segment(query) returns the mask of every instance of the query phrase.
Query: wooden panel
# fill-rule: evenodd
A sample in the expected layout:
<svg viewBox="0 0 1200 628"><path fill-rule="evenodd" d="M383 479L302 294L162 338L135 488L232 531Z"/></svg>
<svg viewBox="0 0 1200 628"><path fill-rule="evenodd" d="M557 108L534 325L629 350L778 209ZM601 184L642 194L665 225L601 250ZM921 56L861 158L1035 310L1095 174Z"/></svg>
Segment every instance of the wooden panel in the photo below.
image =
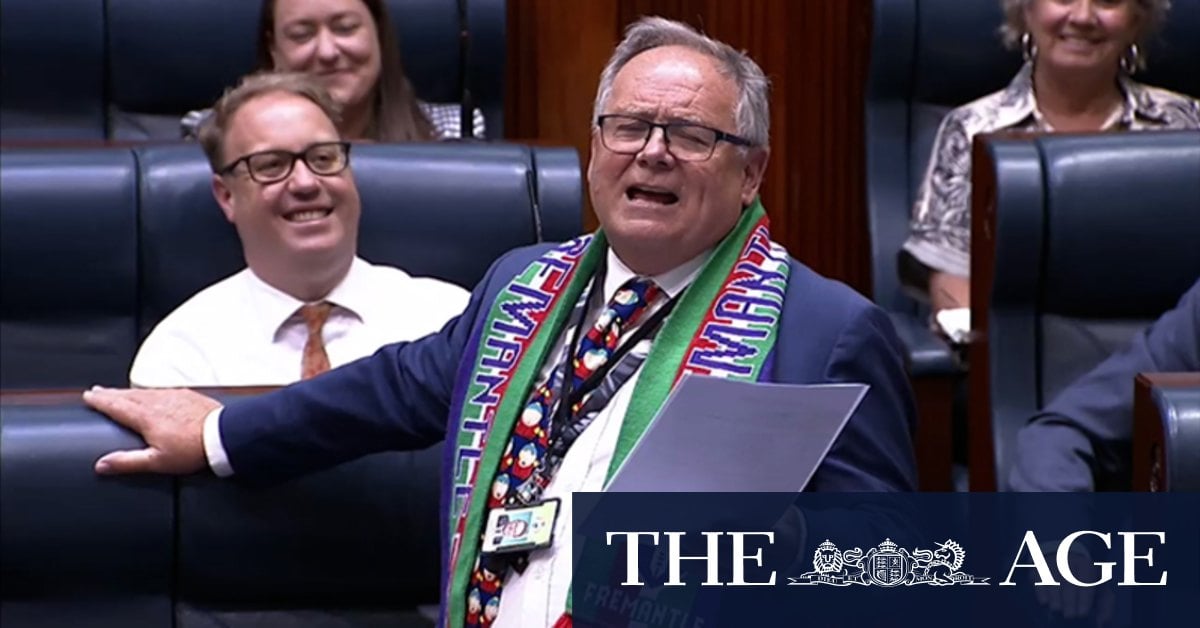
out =
<svg viewBox="0 0 1200 628"><path fill-rule="evenodd" d="M953 490L953 400L955 381L954 377L920 377L910 379L914 394L919 420L914 444L918 474L918 487L920 491L935 491L944 492Z"/></svg>
<svg viewBox="0 0 1200 628"><path fill-rule="evenodd" d="M970 294L972 331L970 345L971 366L969 372L968 435L969 490L974 491L996 491L998 486L991 409L989 341L989 319L990 293L994 275L996 187L994 163L986 148L987 143L995 134L975 136L972 153L971 236L971 285Z"/></svg>
<svg viewBox="0 0 1200 628"><path fill-rule="evenodd" d="M1153 384L1146 374L1139 374L1135 379L1134 412L1132 458L1132 491L1161 492L1167 490L1163 444L1165 437L1161 418L1153 400Z"/></svg>
<svg viewBox="0 0 1200 628"><path fill-rule="evenodd" d="M509 140L574 145L586 162L589 141L591 108L599 73L626 25L642 15L658 15L691 23L713 36L747 52L761 65L772 82L772 154L761 195L772 219L773 234L793 255L823 274L843 280L863 292L869 289L870 271L864 188L863 101L870 32L870 0L739 0L587 0L579 3L556 0L509 0L509 67L507 79L506 124ZM584 224L594 228L594 216L587 215Z"/></svg>
<svg viewBox="0 0 1200 628"><path fill-rule="evenodd" d="M575 147L579 152L581 164L586 168L591 127L590 120L599 75L618 40L617 0L587 0L576 2L557 0L508 0L508 65L506 79L506 139L543 145L565 145ZM592 230L597 224L585 189L585 229Z"/></svg>

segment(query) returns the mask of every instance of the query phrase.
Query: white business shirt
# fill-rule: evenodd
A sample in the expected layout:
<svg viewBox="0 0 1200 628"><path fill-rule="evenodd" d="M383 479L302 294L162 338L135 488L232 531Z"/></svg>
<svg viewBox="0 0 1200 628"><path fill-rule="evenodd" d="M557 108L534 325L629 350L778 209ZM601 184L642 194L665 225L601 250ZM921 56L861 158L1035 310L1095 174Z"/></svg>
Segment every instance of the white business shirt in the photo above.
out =
<svg viewBox="0 0 1200 628"><path fill-rule="evenodd" d="M564 613L572 575L572 491L602 491L621 427L641 370L640 366L616 392L567 452L558 471L544 492L543 498L558 498L562 500L553 536L555 542L550 548L533 552L526 570L521 575L511 570L506 577L495 628L550 626ZM591 326L605 305L625 282L636 276L610 249L607 254L607 269L603 289L603 300L595 300L584 319L584 325ZM676 297L693 282L707 261L711 251L707 251L673 270L651 277L670 299ZM204 444L210 466L217 475L224 477L234 473L221 443L219 426L220 408L210 413L204 423ZM561 333L555 344L552 356L561 357L571 334ZM547 380L558 360L549 358L539 374L538 384ZM629 352L646 356L653 341L645 338ZM645 322L653 312L667 303L667 299L660 299L639 320ZM640 324L622 331L627 338ZM476 487L477 491L486 491L487 487Z"/></svg>
<svg viewBox="0 0 1200 628"><path fill-rule="evenodd" d="M283 385L299 380L307 329L297 310L305 303L265 283L247 268L197 293L159 323L140 348L129 374L133 387L169 387ZM355 257L345 278L324 299L335 305L321 332L332 368L371 354L386 344L419 338L439 330L449 319L461 313L470 298L468 292L457 285L431 278L415 278L394 267L374 265Z"/></svg>

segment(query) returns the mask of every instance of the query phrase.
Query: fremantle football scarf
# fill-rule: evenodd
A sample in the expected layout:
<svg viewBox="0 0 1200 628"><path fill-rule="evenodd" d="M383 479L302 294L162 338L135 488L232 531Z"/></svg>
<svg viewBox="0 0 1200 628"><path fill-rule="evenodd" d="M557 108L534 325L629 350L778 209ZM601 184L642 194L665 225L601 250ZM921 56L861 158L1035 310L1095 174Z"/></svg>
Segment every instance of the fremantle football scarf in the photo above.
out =
<svg viewBox="0 0 1200 628"><path fill-rule="evenodd" d="M444 595L448 627L463 626L469 577L479 549L489 487L520 411L572 310L608 247L602 231L570 241L545 253L498 293L487 317L465 384L458 426L450 516L449 576ZM661 328L643 365L620 431L607 478L611 479L673 387L685 373L758 381L769 372L768 361L776 340L788 278L789 260L786 250L770 240L767 216L758 200L743 212L735 228L725 237Z"/></svg>

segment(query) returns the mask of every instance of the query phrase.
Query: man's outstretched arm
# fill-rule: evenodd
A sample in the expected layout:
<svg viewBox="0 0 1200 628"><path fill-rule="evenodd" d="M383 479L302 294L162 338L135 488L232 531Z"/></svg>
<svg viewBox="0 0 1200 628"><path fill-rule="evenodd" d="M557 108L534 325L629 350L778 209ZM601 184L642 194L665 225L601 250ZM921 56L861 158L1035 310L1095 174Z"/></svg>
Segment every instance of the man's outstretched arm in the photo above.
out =
<svg viewBox="0 0 1200 628"><path fill-rule="evenodd" d="M451 394L457 369L477 316L485 314L491 295L484 295L499 261L477 287L463 315L450 321L441 331L414 342L388 345L373 355L311 379L264 395L233 401L218 413L220 445L233 469L239 476L261 481L283 479L383 450L422 448L444 437ZM217 400L186 389L156 390L95 389L84 392L84 402L143 436L148 445L145 449L107 454L96 462L97 473L191 473L207 467L204 434L205 418L221 405Z"/></svg>

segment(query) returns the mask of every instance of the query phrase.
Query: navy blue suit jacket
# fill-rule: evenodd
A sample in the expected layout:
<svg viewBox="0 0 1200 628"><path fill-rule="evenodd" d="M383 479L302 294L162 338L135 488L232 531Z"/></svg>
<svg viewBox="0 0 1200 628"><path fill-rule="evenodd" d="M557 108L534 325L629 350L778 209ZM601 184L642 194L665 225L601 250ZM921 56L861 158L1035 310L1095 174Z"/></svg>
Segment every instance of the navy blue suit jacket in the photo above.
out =
<svg viewBox="0 0 1200 628"><path fill-rule="evenodd" d="M1199 280L1182 298L1176 307L1162 316L1150 327L1136 336L1127 348L1111 356L1063 391L1019 432L1016 453L1017 458L1009 479L1009 488L1018 491L1093 491L1097 486L1128 489L1131 482L1131 455L1134 379L1141 372L1200 371L1200 284Z"/></svg>
<svg viewBox="0 0 1200 628"><path fill-rule="evenodd" d="M478 334L496 294L547 248L548 244L514 250L495 262L475 290L465 311L440 331L417 341L386 346L374 355L272 393L232 403L221 413L220 436L236 475L253 480L276 480L323 468L379 450L424 448L446 437L455 379L466 376L471 366L462 357L471 334ZM825 279L798 262L792 261L771 381L791 383L859 382L871 385L868 394L813 477L808 489L832 491L899 491L916 489L916 475L912 444L915 414L900 344L885 313L843 284Z"/></svg>

